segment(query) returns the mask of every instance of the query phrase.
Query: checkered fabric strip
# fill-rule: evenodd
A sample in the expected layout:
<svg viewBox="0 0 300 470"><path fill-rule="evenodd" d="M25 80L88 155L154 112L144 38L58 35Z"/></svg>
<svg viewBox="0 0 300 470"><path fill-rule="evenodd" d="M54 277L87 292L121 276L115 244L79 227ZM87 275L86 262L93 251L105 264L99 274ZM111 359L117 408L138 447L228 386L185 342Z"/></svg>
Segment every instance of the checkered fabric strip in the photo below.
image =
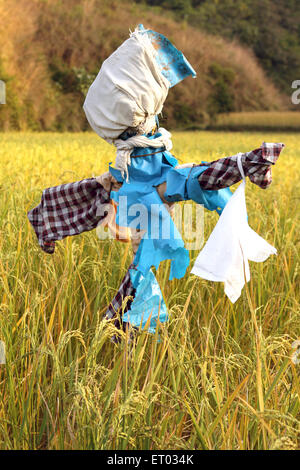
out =
<svg viewBox="0 0 300 470"><path fill-rule="evenodd" d="M115 296L112 300L108 307L105 314L105 318L108 319L116 318L114 325L118 328L120 328L120 323L117 317L118 313L124 313L130 309L133 300L135 295L136 290L133 286L131 280L129 270L135 267L132 263L128 269ZM122 310L122 312L119 311L122 307L123 303L126 298L128 298L126 304Z"/></svg>
<svg viewBox="0 0 300 470"><path fill-rule="evenodd" d="M272 180L271 166L276 163L281 151L284 147L284 143L266 143L264 142L261 147L252 151L242 154L241 160L245 176L248 176L251 181L263 189L267 188L271 184ZM228 187L236 183L242 179L240 172L237 165L237 155L224 158L208 163L209 168L204 171L198 178L201 188L207 190L216 190Z"/></svg>
<svg viewBox="0 0 300 470"><path fill-rule="evenodd" d="M55 241L96 228L98 224L107 214L104 209L104 205L110 202L109 194L95 178L89 178L76 182L70 183L48 188L43 191L40 204L26 214L36 234L40 247L46 252L52 254L55 249Z"/></svg>

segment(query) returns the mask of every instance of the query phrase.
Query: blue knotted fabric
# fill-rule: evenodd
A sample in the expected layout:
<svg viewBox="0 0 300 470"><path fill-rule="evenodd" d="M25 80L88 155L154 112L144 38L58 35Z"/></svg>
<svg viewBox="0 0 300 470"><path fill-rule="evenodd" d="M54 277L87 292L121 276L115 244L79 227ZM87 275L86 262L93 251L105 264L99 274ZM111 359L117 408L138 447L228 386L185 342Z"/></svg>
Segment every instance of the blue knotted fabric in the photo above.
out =
<svg viewBox="0 0 300 470"><path fill-rule="evenodd" d="M141 23L138 27L139 32L147 35L155 49L156 53L155 59L159 67L161 72L170 83L171 88L188 76L196 77L196 72L181 51L180 51L162 34L149 29L145 29Z"/></svg>

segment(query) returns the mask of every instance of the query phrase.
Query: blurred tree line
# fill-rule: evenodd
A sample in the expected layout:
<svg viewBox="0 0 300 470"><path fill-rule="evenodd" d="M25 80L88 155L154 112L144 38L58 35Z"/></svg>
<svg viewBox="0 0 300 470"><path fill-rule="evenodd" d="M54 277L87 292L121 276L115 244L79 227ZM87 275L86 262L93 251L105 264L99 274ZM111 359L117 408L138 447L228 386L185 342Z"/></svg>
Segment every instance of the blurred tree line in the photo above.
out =
<svg viewBox="0 0 300 470"><path fill-rule="evenodd" d="M288 38L294 37L297 22L291 13L281 21L294 26L286 27L280 24L280 34L275 35L278 14L269 9L267 0L224 1L166 0L152 1L138 5L135 1L111 0L33 0L7 0L0 3L0 77L6 84L6 105L0 105L0 130L21 129L64 131L90 130L82 106L89 87L95 78L103 61L128 37L128 33L140 23L164 34L182 50L197 72L197 79L188 78L170 90L160 120L166 128L203 129L213 125L218 114L236 111L281 110L290 108L290 80L297 78L297 47ZM261 66L251 48L222 35L236 37L240 34L242 42L249 43L255 39L266 65ZM273 84L273 80L264 73L267 68L288 92L284 94ZM253 19L256 5L260 20ZM289 77L286 86L284 77ZM292 60L292 49L296 56ZM274 14L277 19L270 21ZM290 6L294 2L286 0ZM284 37L286 48L282 46ZM192 28L188 23L198 26ZM279 65L275 67L275 59Z"/></svg>
<svg viewBox="0 0 300 470"><path fill-rule="evenodd" d="M284 92L290 94L292 81L300 78L300 0L168 0L134 0L138 3L145 3L151 6L172 12L177 19L184 20L194 27L204 30L210 33L232 39L236 39L241 43L251 47L262 66L280 89Z"/></svg>

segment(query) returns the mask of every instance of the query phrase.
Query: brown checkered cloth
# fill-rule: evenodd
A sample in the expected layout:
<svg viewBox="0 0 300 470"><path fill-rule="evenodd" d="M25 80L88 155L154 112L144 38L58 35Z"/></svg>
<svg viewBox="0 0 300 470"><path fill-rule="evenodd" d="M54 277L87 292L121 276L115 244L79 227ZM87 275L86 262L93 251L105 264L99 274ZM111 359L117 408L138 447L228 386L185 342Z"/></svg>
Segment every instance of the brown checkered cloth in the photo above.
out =
<svg viewBox="0 0 300 470"><path fill-rule="evenodd" d="M88 178L78 182L65 184L48 188L43 191L41 201L39 205L27 213L28 218L34 229L40 246L46 253L53 254L55 250L55 241L96 228L103 218L107 215L106 211L102 210L99 216L99 206L110 202L110 195L98 181L94 178ZM131 304L135 294L135 289L132 285L130 277L129 270L134 265L131 265L122 281L119 289L109 306L105 314L105 318L110 319L115 318L114 324L117 328L126 330L126 322L121 323L119 314L125 298L129 298L122 310L123 313L130 309ZM113 342L118 342L118 337L113 337Z"/></svg>
<svg viewBox="0 0 300 470"><path fill-rule="evenodd" d="M132 285L129 272L130 269L134 268L134 264L131 264L128 269L122 281L117 293L111 302L105 314L106 318L111 319L115 317L122 307L124 301L127 297L134 297L136 289ZM133 300L129 298L128 301L124 307L124 312L130 309L132 301Z"/></svg>
<svg viewBox="0 0 300 470"><path fill-rule="evenodd" d="M34 229L40 246L45 252L52 254L55 249L55 241L60 240L68 236L76 235L96 228L99 223L108 213L99 210L101 205L110 203L110 195L95 178L88 178L78 182L70 183L48 188L43 191L41 201L39 205L27 213L28 218Z"/></svg>
<svg viewBox="0 0 300 470"><path fill-rule="evenodd" d="M271 165L275 164L284 146L284 143L265 143L264 141L261 147L247 153L243 153L241 159L245 176L248 176L251 181L263 189L267 188L272 183ZM206 164L210 167L204 171L198 178L201 188L207 190L216 190L228 187L236 183L242 179L237 164L237 155L232 156L216 160Z"/></svg>
<svg viewBox="0 0 300 470"><path fill-rule="evenodd" d="M126 322L122 322L121 316L131 308L131 305L135 296L136 289L133 286L131 281L130 276L129 270L136 268L132 263L128 269L115 296L110 303L106 311L105 316L106 319L114 319L114 326L119 329L125 331L128 326ZM121 339L115 334L111 340L116 343Z"/></svg>

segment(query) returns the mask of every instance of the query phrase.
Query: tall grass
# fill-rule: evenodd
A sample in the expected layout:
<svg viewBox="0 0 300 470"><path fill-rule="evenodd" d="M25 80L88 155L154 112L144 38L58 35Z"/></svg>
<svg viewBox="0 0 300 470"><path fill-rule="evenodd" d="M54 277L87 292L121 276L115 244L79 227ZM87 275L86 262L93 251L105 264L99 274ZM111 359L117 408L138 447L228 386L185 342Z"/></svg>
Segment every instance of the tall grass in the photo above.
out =
<svg viewBox="0 0 300 470"><path fill-rule="evenodd" d="M113 159L113 149L91 134L50 134L10 133L3 135L0 149L1 173L1 260L1 298L0 339L6 343L6 365L0 365L0 449L299 449L299 367L290 360L292 342L299 337L299 161L297 153L297 136L290 134L234 134L200 132L174 134L174 153L184 161L209 160L258 147L263 140L283 142L287 145L273 171L274 180L270 188L264 191L248 182L246 192L249 222L254 229L277 248L279 254L262 263L251 263L251 280L243 291L241 298L233 305L225 298L222 284L209 282L187 274L183 280L167 281L168 262L161 265L157 274L170 314L170 320L154 336L141 332L134 344L124 336L119 346L109 341L115 332L111 323L102 321L105 308L115 292L131 260L131 247L127 244L99 240L94 231L57 242L54 255L44 254L38 246L34 233L26 217L26 211L38 204L43 188L100 174ZM217 219L217 215L207 212L205 217L205 239L211 231ZM191 252L192 263L198 252Z"/></svg>

